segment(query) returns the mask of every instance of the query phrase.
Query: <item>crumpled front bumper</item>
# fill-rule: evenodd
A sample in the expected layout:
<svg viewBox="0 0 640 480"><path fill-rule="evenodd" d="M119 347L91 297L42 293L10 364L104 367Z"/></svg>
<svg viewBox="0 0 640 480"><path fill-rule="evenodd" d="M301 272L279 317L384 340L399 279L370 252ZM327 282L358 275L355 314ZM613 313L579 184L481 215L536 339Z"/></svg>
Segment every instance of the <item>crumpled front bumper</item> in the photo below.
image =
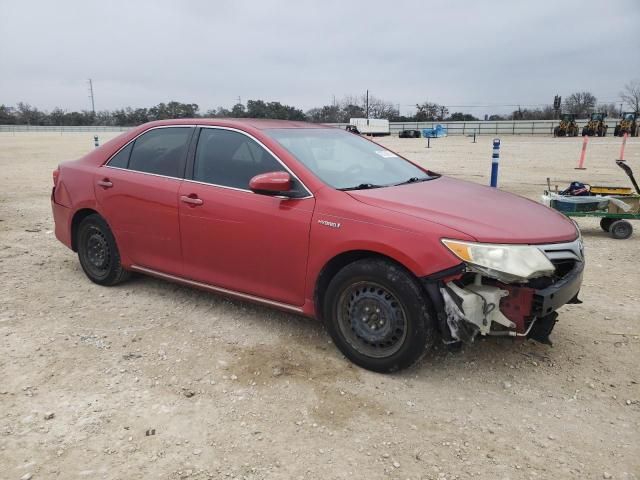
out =
<svg viewBox="0 0 640 480"><path fill-rule="evenodd" d="M423 278L422 283L434 306L443 340L447 343L462 341L472 341L477 334L486 335L502 335L518 337L531 337L544 342L548 342L548 336L555 323L557 317L556 310L568 303L580 303L578 296L582 283L585 264L581 254L575 258L572 268L554 276L553 280L549 279L530 283L507 284L479 273L463 264L456 268ZM494 304L491 308L487 308L488 301ZM471 276L475 277L473 283L468 280ZM477 299L482 297L483 304Z"/></svg>
<svg viewBox="0 0 640 480"><path fill-rule="evenodd" d="M541 289L536 289L534 295L533 314L537 316L542 316L547 315L555 311L563 305L570 303L576 299L582 285L585 262L576 262L574 268L562 278L548 287Z"/></svg>

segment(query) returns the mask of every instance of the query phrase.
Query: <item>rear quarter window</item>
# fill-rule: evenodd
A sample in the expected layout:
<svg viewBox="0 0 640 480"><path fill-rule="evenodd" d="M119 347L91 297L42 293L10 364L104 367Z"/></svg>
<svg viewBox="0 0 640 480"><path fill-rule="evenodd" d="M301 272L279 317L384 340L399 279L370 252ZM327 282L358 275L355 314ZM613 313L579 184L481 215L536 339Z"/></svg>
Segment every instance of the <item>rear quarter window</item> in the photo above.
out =
<svg viewBox="0 0 640 480"><path fill-rule="evenodd" d="M123 168L127 169L131 151L133 147L133 141L123 148L115 155L111 159L107 164L112 167Z"/></svg>

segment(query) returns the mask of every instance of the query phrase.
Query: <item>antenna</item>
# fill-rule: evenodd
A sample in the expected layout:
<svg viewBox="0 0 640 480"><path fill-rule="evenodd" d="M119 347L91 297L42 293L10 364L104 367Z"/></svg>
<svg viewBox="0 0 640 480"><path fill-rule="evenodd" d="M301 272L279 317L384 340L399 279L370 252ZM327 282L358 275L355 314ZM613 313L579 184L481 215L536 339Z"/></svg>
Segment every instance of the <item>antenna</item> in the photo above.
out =
<svg viewBox="0 0 640 480"><path fill-rule="evenodd" d="M95 115L95 110L94 93L93 89L92 80L91 78L88 79L89 89L89 96L91 100L92 110L94 117Z"/></svg>

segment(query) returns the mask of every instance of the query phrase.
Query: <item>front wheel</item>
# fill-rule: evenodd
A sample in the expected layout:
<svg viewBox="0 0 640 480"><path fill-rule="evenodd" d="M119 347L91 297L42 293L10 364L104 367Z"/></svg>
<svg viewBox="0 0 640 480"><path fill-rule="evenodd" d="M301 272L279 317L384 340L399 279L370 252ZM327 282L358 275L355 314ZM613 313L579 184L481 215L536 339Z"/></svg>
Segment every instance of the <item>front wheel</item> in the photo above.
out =
<svg viewBox="0 0 640 480"><path fill-rule="evenodd" d="M326 292L323 308L325 325L335 344L346 357L359 366L372 371L387 373L408 367L416 362L433 343L436 330L428 301L417 279L402 267L390 261L382 259L363 259L347 265L332 279Z"/></svg>
<svg viewBox="0 0 640 480"><path fill-rule="evenodd" d="M131 273L123 269L120 260L120 256L115 239L106 221L100 216L95 213L84 218L77 229L77 244L79 261L85 273L90 280L98 284L108 286L114 285L127 279Z"/></svg>

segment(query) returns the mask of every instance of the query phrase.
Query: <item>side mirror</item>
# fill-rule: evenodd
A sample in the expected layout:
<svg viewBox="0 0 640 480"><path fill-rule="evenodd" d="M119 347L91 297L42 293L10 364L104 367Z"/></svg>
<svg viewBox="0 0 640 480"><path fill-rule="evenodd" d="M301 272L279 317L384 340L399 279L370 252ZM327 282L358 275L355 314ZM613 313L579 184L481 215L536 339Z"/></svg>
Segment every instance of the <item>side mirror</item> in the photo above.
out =
<svg viewBox="0 0 640 480"><path fill-rule="evenodd" d="M292 183L290 173L283 171L276 171L257 175L250 180L249 186L252 191L256 193L268 195L286 195L291 189Z"/></svg>

